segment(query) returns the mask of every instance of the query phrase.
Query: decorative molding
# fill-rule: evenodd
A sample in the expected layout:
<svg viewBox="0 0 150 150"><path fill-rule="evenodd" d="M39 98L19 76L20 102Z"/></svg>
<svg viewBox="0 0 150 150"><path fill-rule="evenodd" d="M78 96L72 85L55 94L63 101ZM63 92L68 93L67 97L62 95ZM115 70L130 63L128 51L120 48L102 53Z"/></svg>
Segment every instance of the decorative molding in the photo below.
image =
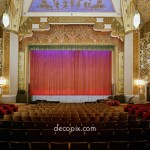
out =
<svg viewBox="0 0 150 150"><path fill-rule="evenodd" d="M121 3L122 13L124 25L125 33L131 31L131 30L135 30L133 26L133 15L135 11L135 6L133 0L121 0Z"/></svg>
<svg viewBox="0 0 150 150"><path fill-rule="evenodd" d="M48 50L74 50L78 51L79 50L84 50L82 51L87 50L91 50L89 51L94 50L100 50L102 51L109 50L113 51L114 49L114 45L86 45L88 44L84 45L72 45L68 44L70 45L29 45L28 48L30 51L35 50L39 50L39 49L43 51Z"/></svg>
<svg viewBox="0 0 150 150"><path fill-rule="evenodd" d="M18 67L18 89L21 90L25 89L24 80L25 82L25 56L24 51L19 51L19 57L18 64L19 62Z"/></svg>
<svg viewBox="0 0 150 150"><path fill-rule="evenodd" d="M148 62L148 61L150 57L150 21L146 22L140 29L140 76L147 81L150 82L150 66Z"/></svg>
<svg viewBox="0 0 150 150"><path fill-rule="evenodd" d="M2 16L5 11L6 7L7 0L1 0L0 3L0 20L2 20Z"/></svg>
<svg viewBox="0 0 150 150"><path fill-rule="evenodd" d="M123 42L117 38L114 38L110 36L110 33L112 32L97 32L92 29L93 26L91 25L51 25L51 29L47 31L34 31L32 36L31 37L23 38L20 42L20 48L29 45L50 45L57 44L61 45L70 44L75 45L90 44L95 45L93 44L104 45L119 45L123 47ZM121 45L117 43L122 43Z"/></svg>
<svg viewBox="0 0 150 150"><path fill-rule="evenodd" d="M2 76L2 72L3 58L3 38L0 38L0 76Z"/></svg>
<svg viewBox="0 0 150 150"><path fill-rule="evenodd" d="M112 31L112 36L121 37L119 38L124 39L124 31L123 22L121 18L105 17L103 18L103 22L97 22L97 18L95 17L47 17L47 22L41 22L41 19L44 17L30 17L28 18L22 18L22 22L19 31L20 40L24 38L32 35L32 34L35 30L44 31L49 30L55 23L55 25L62 24L60 25L65 24L65 25L70 24L74 25L75 24L80 24L82 27L82 23L83 24L93 25L93 29L96 31ZM109 24L113 27L110 29L105 28L105 27L106 24ZM36 28L33 28L33 24L35 26L36 24Z"/></svg>
<svg viewBox="0 0 150 150"><path fill-rule="evenodd" d="M124 40L124 35L125 35L123 22L122 18L115 18L114 20L113 18L112 25L112 29L111 36L113 37L117 37L123 40Z"/></svg>
<svg viewBox="0 0 150 150"><path fill-rule="evenodd" d="M8 93L9 95L9 79L10 65L10 33L8 32L4 32L4 50L3 54L4 52L3 57L3 64L4 62L3 70L3 74L4 78L8 81L8 84L4 85L3 88L3 94L7 95Z"/></svg>
<svg viewBox="0 0 150 150"><path fill-rule="evenodd" d="M124 93L124 52L123 51L119 51L118 54L118 93Z"/></svg>
<svg viewBox="0 0 150 150"><path fill-rule="evenodd" d="M141 39L147 36L148 35L146 34L150 32L150 21L147 22L142 25L144 26L141 26L140 31L140 39Z"/></svg>
<svg viewBox="0 0 150 150"><path fill-rule="evenodd" d="M92 24L96 22L96 18L94 17L48 17L48 20L49 24L69 24L67 23L74 24L78 24L76 23L85 24Z"/></svg>
<svg viewBox="0 0 150 150"><path fill-rule="evenodd" d="M150 80L150 66L148 62L148 60L150 57L150 32L146 33L145 33L143 38L140 39L140 75L143 79Z"/></svg>
<svg viewBox="0 0 150 150"><path fill-rule="evenodd" d="M0 76L2 76L2 72L3 60L3 29L0 25Z"/></svg>
<svg viewBox="0 0 150 150"><path fill-rule="evenodd" d="M144 20L144 22L150 21L150 1L148 0L137 0L137 3L138 9L141 15Z"/></svg>
<svg viewBox="0 0 150 150"><path fill-rule="evenodd" d="M8 28L9 30L13 31L18 32L20 24L21 17L22 13L22 10L23 0L12 0L14 1L10 1L10 5L9 8L10 6L9 10L10 20L10 24Z"/></svg>
<svg viewBox="0 0 150 150"><path fill-rule="evenodd" d="M138 78L139 80L139 75L140 69L139 65L140 59L139 58L140 44L140 33L138 32L133 32L133 55L134 53L133 58L133 81L137 80ZM138 95L139 94L139 90L138 87L134 81L133 83L133 93L134 95Z"/></svg>

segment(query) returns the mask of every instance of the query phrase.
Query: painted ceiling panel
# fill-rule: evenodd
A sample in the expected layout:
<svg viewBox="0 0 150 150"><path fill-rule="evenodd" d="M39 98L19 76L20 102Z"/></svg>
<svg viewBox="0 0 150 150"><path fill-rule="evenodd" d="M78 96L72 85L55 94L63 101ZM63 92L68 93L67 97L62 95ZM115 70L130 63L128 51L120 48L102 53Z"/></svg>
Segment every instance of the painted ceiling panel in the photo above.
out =
<svg viewBox="0 0 150 150"><path fill-rule="evenodd" d="M111 0L33 0L31 5L29 9L29 12L115 12L115 10Z"/></svg>

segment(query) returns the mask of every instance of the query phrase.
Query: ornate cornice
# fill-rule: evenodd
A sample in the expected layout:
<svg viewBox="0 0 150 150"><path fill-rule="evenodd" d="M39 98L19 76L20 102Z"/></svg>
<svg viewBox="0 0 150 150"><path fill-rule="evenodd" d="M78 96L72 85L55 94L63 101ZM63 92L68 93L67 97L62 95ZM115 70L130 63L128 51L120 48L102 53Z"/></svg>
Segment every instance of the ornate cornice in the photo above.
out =
<svg viewBox="0 0 150 150"><path fill-rule="evenodd" d="M46 31L33 31L33 35L30 37L25 38L20 41L20 48L25 46L22 45L42 45L63 44L63 45L68 44L72 44L79 45L86 44L111 45L115 45L119 43L122 43L121 45L123 46L123 42L120 42L122 41L117 39L119 38L114 38L110 36L111 32L97 32L93 30L93 25L51 25L51 26L50 30Z"/></svg>
<svg viewBox="0 0 150 150"><path fill-rule="evenodd" d="M91 17L46 17L48 18L40 17L29 17L27 18L22 18L22 22L20 27L19 32L20 39L22 39L25 37L31 36L33 32L38 30L41 31L48 30L55 24L70 24L75 25L73 24L83 25L81 24L93 25L93 29L96 31L112 31L112 36L115 36L120 37L123 39L124 34L123 23L121 18L116 18L110 17L104 18L100 18L101 21L97 21L97 18ZM108 25L111 27L109 28L105 27Z"/></svg>

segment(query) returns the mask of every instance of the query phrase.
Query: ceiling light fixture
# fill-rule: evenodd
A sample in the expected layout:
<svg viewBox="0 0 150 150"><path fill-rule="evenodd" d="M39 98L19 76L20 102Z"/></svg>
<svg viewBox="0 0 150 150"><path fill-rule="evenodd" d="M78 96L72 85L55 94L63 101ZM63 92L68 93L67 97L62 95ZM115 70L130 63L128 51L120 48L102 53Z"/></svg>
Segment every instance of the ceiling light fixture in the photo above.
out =
<svg viewBox="0 0 150 150"><path fill-rule="evenodd" d="M3 18L2 19L4 27L7 28L8 27L10 22L9 21L9 17L8 13L4 12L6 13L3 13Z"/></svg>
<svg viewBox="0 0 150 150"><path fill-rule="evenodd" d="M6 8L4 13L3 14L2 21L5 28L7 28L8 27L10 23L8 11L7 2L6 0Z"/></svg>
<svg viewBox="0 0 150 150"><path fill-rule="evenodd" d="M134 14L133 23L134 27L137 29L139 27L140 21L140 16L139 12L137 8L137 2L136 0L136 5Z"/></svg>

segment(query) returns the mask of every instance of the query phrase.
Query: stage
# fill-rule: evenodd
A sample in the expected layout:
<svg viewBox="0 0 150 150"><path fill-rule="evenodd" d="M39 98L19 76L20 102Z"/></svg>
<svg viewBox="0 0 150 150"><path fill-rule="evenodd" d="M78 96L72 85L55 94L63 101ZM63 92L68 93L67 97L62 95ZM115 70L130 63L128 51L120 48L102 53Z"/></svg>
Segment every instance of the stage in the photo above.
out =
<svg viewBox="0 0 150 150"><path fill-rule="evenodd" d="M96 95L62 95L58 96L57 94L57 96L47 95L33 95L32 94L31 99L33 102L37 100L41 100L52 101L58 101L62 103L77 103L90 102L94 102L98 99L107 99L109 95L100 96Z"/></svg>

